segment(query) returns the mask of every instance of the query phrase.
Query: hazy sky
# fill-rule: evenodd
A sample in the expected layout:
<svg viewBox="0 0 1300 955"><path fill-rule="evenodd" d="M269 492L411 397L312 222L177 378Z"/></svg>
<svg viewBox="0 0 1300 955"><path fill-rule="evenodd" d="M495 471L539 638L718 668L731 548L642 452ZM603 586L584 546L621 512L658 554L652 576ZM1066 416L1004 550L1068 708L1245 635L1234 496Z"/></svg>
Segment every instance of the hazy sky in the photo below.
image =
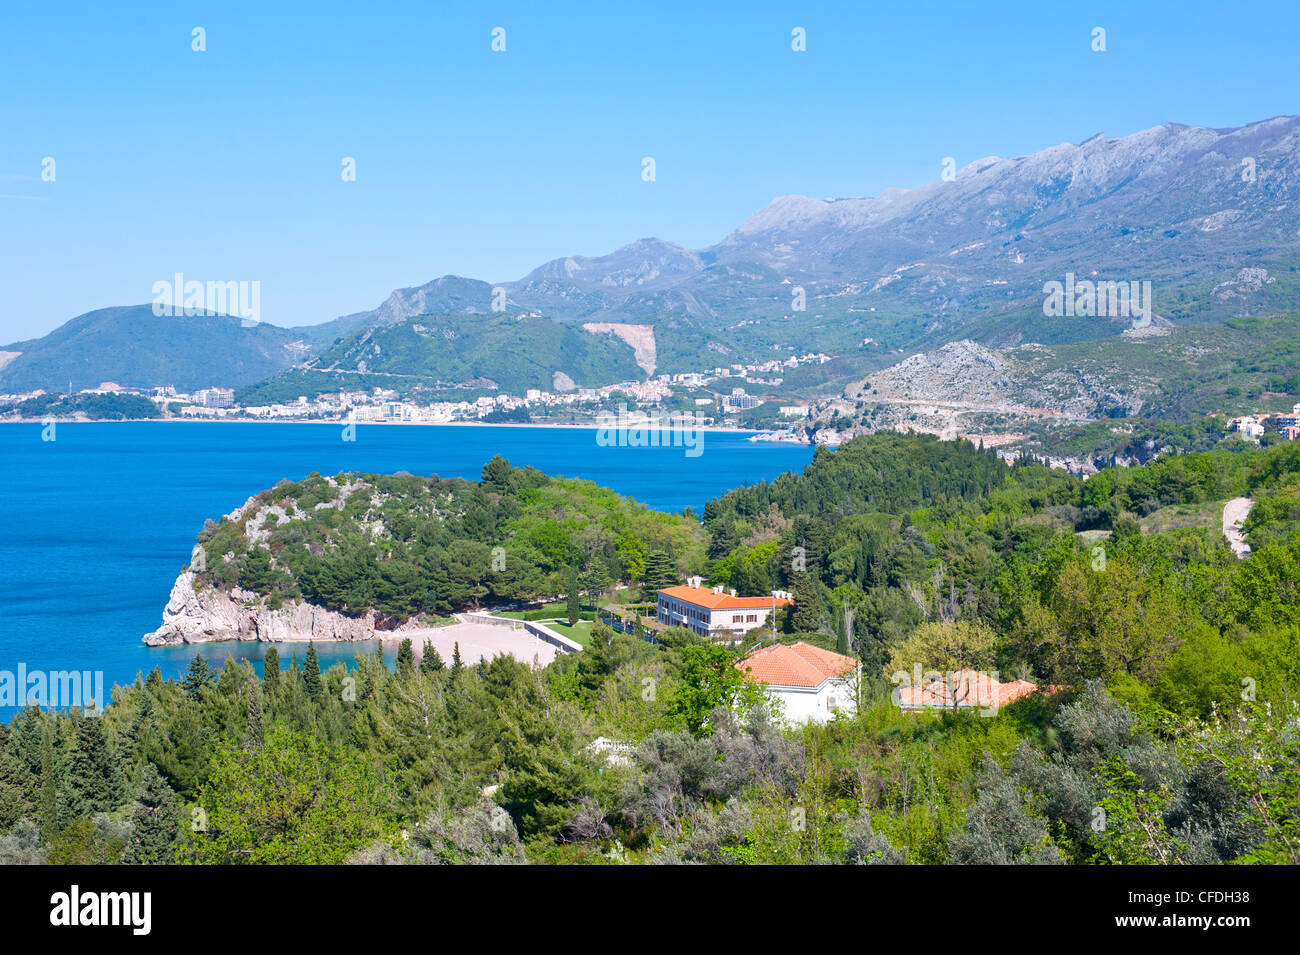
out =
<svg viewBox="0 0 1300 955"><path fill-rule="evenodd" d="M714 243L777 195L860 196L937 180L946 155L963 164L988 155L1019 155L1102 132L1116 137L1168 121L1224 128L1300 110L1300 3L903 3L382 3L240 3L23 4L0 1L0 343L36 336L91 308L151 301L152 284L181 270L189 280L260 280L262 320L281 325L314 323L376 305L391 291L448 273L511 281L552 257L602 254L639 237L656 236L695 248ZM1092 52L1092 29L1106 28L1106 52ZM505 28L506 52L491 51L493 27ZM341 181L343 157L356 160L356 182ZM194 27L206 30L206 52L191 50ZM657 181L640 177L645 156L655 157ZM43 158L55 158L55 182L41 181ZM793 28L806 30L806 52L791 49Z"/></svg>

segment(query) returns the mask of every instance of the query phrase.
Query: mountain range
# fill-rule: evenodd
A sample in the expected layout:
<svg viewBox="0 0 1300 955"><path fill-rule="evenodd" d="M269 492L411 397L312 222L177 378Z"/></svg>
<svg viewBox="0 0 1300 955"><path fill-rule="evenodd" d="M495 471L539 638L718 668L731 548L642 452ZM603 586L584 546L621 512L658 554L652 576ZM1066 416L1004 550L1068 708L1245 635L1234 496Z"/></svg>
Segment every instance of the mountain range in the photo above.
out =
<svg viewBox="0 0 1300 955"><path fill-rule="evenodd" d="M869 198L819 199L795 195L776 198L715 245L697 251L649 237L602 256L555 258L515 282L493 283L452 276L393 292L379 307L314 326L244 328L225 316L155 319L147 305L104 309L78 317L43 338L0 347L0 391L85 387L109 378L124 385L210 384L307 393L385 377L411 391L483 386L511 390L605 384L657 372L684 372L817 350L840 357L806 380L791 375L790 386L831 392L915 352L966 339L996 349L1035 343L1054 345L1117 337L1139 323L1130 318L1045 316L1043 284L1073 276L1101 281L1151 282L1154 325L1219 323L1231 317L1295 310L1300 259L1300 118L1289 115L1226 130L1170 123L1117 139L1098 136L1019 157L980 159L931 184Z"/></svg>

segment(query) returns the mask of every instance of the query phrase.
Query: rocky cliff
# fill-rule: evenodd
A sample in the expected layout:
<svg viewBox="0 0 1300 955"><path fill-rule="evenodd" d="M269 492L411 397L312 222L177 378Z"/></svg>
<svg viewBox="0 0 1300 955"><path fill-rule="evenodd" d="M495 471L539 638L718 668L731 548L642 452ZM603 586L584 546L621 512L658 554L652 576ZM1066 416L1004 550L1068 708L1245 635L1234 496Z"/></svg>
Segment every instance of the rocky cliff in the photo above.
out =
<svg viewBox="0 0 1300 955"><path fill-rule="evenodd" d="M291 642L296 641L354 641L399 636L407 631L421 629L424 625L413 619L399 625L385 615L371 610L359 617L351 617L300 601L284 604L277 609L270 609L261 596L236 588L229 592L195 585L196 575L188 569L177 578L163 613L162 626L142 638L148 646L231 641Z"/></svg>

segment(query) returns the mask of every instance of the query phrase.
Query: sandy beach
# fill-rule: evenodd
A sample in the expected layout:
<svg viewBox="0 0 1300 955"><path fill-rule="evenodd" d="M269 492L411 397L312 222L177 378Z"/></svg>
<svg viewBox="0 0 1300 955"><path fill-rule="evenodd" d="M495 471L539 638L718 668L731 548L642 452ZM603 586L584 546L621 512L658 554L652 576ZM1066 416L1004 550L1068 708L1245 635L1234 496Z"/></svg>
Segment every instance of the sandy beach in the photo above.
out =
<svg viewBox="0 0 1300 955"><path fill-rule="evenodd" d="M422 655L423 644L427 639L433 645L446 664L450 665L455 647L458 643L462 662L467 666L483 659L490 660L501 654L507 654L526 664L544 666L552 662L559 651L556 647L539 639L524 629L473 623L457 623L450 626L407 631L400 639L382 639L386 655L395 651L402 639L411 638L418 660Z"/></svg>

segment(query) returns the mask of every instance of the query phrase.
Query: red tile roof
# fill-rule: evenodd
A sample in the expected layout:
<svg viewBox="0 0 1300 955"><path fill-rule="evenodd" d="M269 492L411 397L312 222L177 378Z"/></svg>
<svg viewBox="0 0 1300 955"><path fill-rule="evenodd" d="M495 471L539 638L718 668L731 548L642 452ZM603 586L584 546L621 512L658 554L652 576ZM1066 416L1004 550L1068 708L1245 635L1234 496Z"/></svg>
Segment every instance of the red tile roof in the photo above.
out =
<svg viewBox="0 0 1300 955"><path fill-rule="evenodd" d="M683 586L675 586L658 591L658 593L710 610L724 609L753 609L772 608L774 601L772 596L751 597L735 597L726 592L716 593L712 589ZM775 606L784 606L792 602L786 598L775 598Z"/></svg>
<svg viewBox="0 0 1300 955"><path fill-rule="evenodd" d="M990 675L965 668L922 686L908 686L899 688L899 704L904 708L960 708L964 707L999 708L1039 691L1039 687L1031 682L1020 680L1004 683L998 681ZM1054 692L1058 687L1043 687L1045 692Z"/></svg>
<svg viewBox="0 0 1300 955"><path fill-rule="evenodd" d="M859 663L857 659L822 649L803 642L790 645L777 645L761 648L735 664L750 682L781 686L817 688L830 679L849 675L857 669Z"/></svg>

